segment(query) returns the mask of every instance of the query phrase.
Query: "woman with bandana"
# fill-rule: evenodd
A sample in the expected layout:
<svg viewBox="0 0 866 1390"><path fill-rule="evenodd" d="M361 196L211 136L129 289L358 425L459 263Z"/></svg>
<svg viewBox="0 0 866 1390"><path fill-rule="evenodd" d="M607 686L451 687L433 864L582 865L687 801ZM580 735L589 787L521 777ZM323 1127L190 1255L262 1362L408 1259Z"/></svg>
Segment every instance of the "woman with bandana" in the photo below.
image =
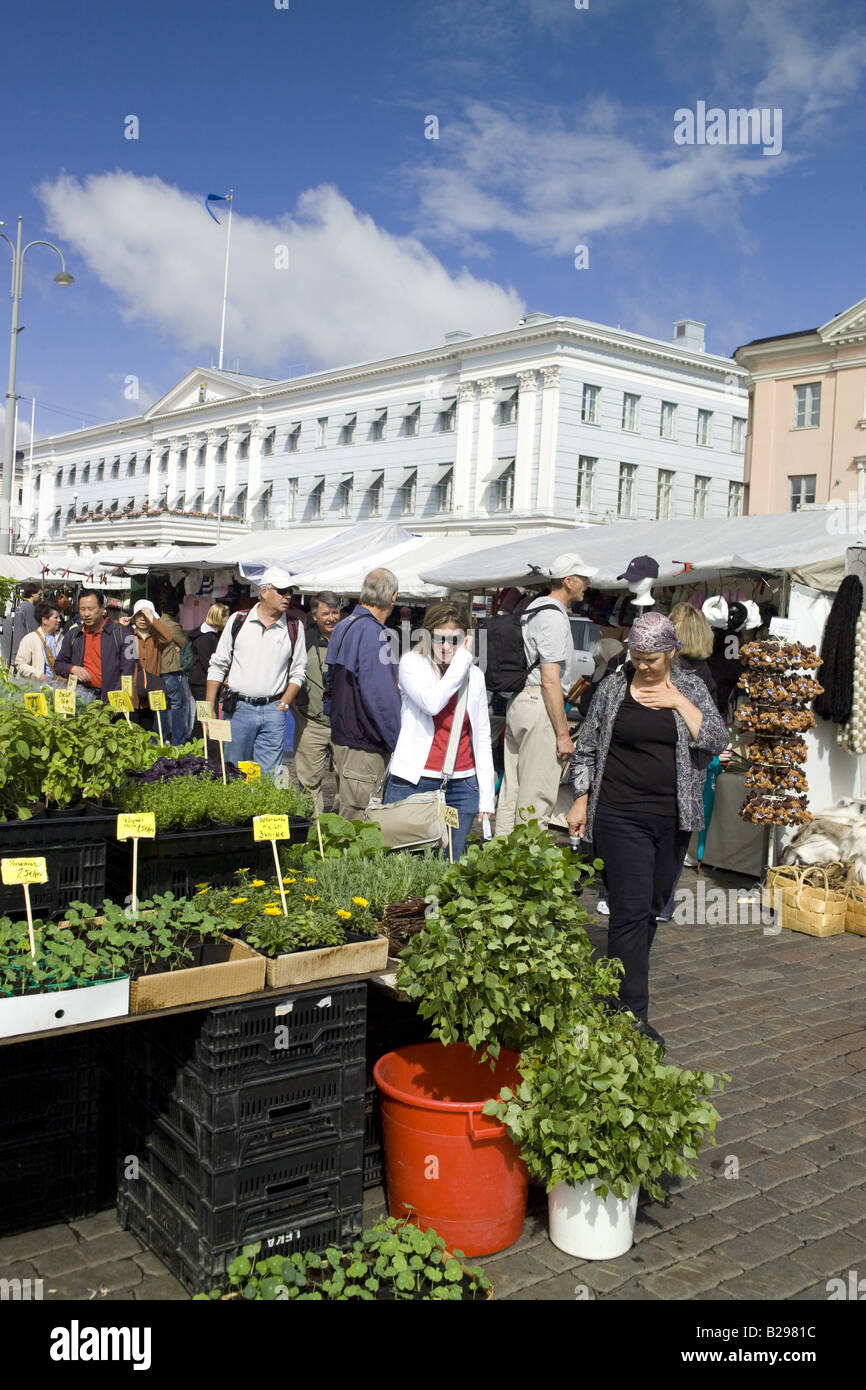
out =
<svg viewBox="0 0 866 1390"><path fill-rule="evenodd" d="M702 680L679 666L676 654L681 646L673 623L652 611L635 620L628 639L629 660L599 685L579 734L569 773L576 798L567 819L570 834L592 839L595 854L605 861L604 879L609 907L608 954L624 963L619 1005L634 1015L636 1029L663 1045L664 1039L647 1023L649 955L656 929L656 919L666 903L681 868L691 832L704 827L702 792L706 759L699 754L718 754L727 746L728 732Z"/></svg>

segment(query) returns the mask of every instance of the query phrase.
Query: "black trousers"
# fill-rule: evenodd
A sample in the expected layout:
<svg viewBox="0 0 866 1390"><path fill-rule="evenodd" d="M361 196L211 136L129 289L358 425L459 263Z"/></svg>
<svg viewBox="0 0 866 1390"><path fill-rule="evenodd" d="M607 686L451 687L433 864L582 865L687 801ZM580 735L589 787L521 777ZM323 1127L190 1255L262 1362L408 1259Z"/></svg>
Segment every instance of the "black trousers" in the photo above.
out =
<svg viewBox="0 0 866 1390"><path fill-rule="evenodd" d="M598 803L594 819L593 837L595 854L604 860L604 879L609 909L608 956L620 959L625 967L619 996L621 1003L643 1021L648 1021L649 955L656 931L656 918L666 903L682 867L691 832L679 830L676 818L647 813L637 809L621 809Z"/></svg>

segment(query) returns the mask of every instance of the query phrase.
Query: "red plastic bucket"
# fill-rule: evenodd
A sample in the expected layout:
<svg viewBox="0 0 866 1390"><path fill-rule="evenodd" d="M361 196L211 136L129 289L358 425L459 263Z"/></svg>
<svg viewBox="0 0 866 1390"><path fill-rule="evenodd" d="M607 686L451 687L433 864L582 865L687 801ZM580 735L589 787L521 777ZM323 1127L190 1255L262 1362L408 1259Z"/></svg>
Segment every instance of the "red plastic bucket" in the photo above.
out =
<svg viewBox="0 0 866 1390"><path fill-rule="evenodd" d="M481 1113L486 1100L498 1095L501 1086L518 1084L519 1053L503 1050L494 1072L465 1044L444 1045L433 1042L403 1047L381 1057L374 1067L374 1078L382 1094L382 1115L388 1201L390 1215L401 1216L410 1207L424 1229L431 1225L451 1249L456 1248L473 1257L501 1251L519 1238L525 1217L528 1182L527 1170L503 1125Z"/></svg>

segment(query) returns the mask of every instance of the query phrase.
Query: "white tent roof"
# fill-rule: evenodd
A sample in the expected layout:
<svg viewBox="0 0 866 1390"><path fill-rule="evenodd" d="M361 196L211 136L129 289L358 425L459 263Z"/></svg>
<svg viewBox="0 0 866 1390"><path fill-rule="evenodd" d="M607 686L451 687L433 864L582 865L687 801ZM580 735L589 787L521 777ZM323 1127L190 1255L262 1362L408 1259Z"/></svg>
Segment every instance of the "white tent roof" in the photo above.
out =
<svg viewBox="0 0 866 1390"><path fill-rule="evenodd" d="M411 538L411 534L397 523L366 522L349 528L343 528L326 539L315 532L306 532L306 545L293 548L290 542L281 541L281 532L267 533L271 539L270 547L256 556L237 560L238 566L244 578L255 581L270 564L287 570L293 575L313 569L320 573L327 567L345 563L354 557L368 555L376 557L388 556L399 551ZM375 558L368 568L388 560Z"/></svg>
<svg viewBox="0 0 866 1390"><path fill-rule="evenodd" d="M186 557L198 568L221 568L230 567L243 561L260 561L270 563L277 555L291 555L339 534L342 528L327 528L298 527L294 528L253 531L224 542L220 545L203 548L194 553L190 547L186 548Z"/></svg>
<svg viewBox="0 0 866 1390"><path fill-rule="evenodd" d="M0 577L18 582L29 580L40 580L43 576L43 560L37 556L33 556L9 554L0 556Z"/></svg>
<svg viewBox="0 0 866 1390"><path fill-rule="evenodd" d="M846 512L818 509L779 515L760 515L699 521L651 522L618 522L610 525L549 532L534 538L527 537L481 552L477 546L462 559L453 559L419 571L424 581L454 589L476 590L528 583L564 552L576 552L586 563L598 569L591 583L600 588L626 589L626 583L618 579L634 556L649 555L659 563L658 585L697 582L748 569L763 572L785 570L828 573L828 562L839 562L839 579L843 572L845 550L857 537L843 531ZM684 573L685 564L693 568Z"/></svg>

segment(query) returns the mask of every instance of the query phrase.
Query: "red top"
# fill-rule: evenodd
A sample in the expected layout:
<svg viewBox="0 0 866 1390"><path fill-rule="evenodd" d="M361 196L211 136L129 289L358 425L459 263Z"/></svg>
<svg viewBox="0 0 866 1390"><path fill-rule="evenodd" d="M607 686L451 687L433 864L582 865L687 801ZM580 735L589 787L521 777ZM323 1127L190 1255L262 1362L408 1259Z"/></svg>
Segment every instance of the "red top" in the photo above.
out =
<svg viewBox="0 0 866 1390"><path fill-rule="evenodd" d="M425 774L437 775L442 772L458 696L456 692L443 710L433 716L434 728L434 735L424 771ZM455 765L455 772L474 772L475 766L471 738L471 725L467 710L460 737Z"/></svg>
<svg viewBox="0 0 866 1390"><path fill-rule="evenodd" d="M84 637L84 652L82 664L91 679L91 688L98 690L102 687L102 658L101 654L102 628L98 632L90 633L85 628Z"/></svg>

